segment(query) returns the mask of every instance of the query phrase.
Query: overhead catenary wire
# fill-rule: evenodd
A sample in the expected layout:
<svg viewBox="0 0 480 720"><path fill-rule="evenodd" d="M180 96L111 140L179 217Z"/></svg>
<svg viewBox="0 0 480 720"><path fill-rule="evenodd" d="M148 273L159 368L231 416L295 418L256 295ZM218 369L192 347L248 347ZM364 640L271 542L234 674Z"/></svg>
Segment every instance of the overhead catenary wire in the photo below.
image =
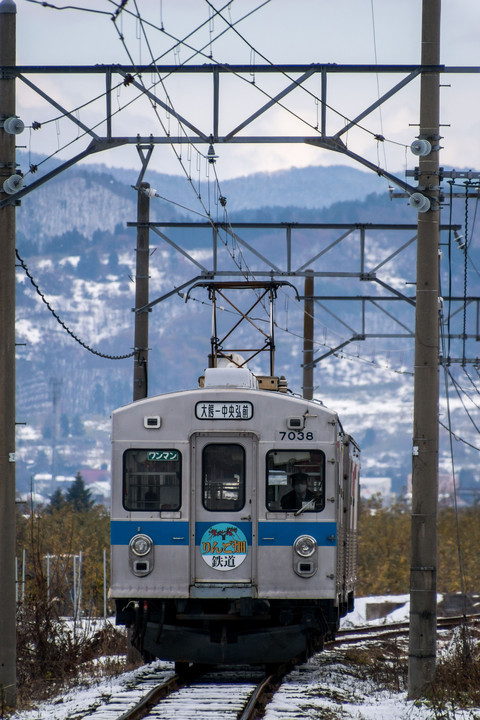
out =
<svg viewBox="0 0 480 720"><path fill-rule="evenodd" d="M466 614L465 576L464 571L462 546L460 536L460 523L458 506L456 474L455 461L453 447L453 438L451 430L451 421L450 400L448 388L448 369L444 364L444 377L445 395L447 407L447 417L449 436L450 459L452 471L453 494L455 518L456 538L459 574L461 593L463 597L464 607L464 617ZM440 340L443 344L443 335Z"/></svg>
<svg viewBox="0 0 480 720"><path fill-rule="evenodd" d="M452 382L452 384L461 403L470 421L474 428L475 428L476 432L480 434L480 428L475 422L469 411L466 406L461 393L459 385L453 376L450 370L447 369L448 374Z"/></svg>
<svg viewBox="0 0 480 720"><path fill-rule="evenodd" d="M371 8L372 28L373 44L375 65L378 65L376 33L375 13L374 6L374 0L371 0ZM382 109L380 105L378 109L379 115L381 137L384 138L383 121ZM380 92L379 75L377 71L376 75L377 93L377 99L380 99ZM387 163L385 146L385 142L382 143L384 158L384 166L387 167ZM378 165L380 165L379 148L381 142L377 142L377 159Z"/></svg>
<svg viewBox="0 0 480 720"><path fill-rule="evenodd" d="M236 27L232 24L219 12L217 13L222 19L241 39L250 49L253 52L260 57L271 67L275 69L285 77L293 84L297 84L299 89L311 96L314 101L319 102L346 122L351 124L369 134L375 139L406 147L404 143L389 140L382 135L370 130L347 116L328 104L323 98L319 98L317 95L297 81L290 75L286 72L280 69L276 64L271 61L245 38ZM281 107L314 130L319 132L318 127L301 117L277 100L275 103ZM251 83L271 100L275 99L255 83ZM209 7L214 8L210 0L205 0ZM226 67L230 72L235 73L228 65Z"/></svg>
<svg viewBox="0 0 480 720"><path fill-rule="evenodd" d="M77 138L65 144L39 162L35 165L30 167L30 172L36 172L40 166L67 148L75 142L89 134L87 130L81 134L77 134ZM167 50L154 61L157 62L171 52L184 43L190 37L203 27L209 21L206 21L189 33L182 39L175 38L171 36L175 41L175 45ZM109 91L106 90L89 100L74 108L71 112L75 113L87 107L100 99L105 98ZM116 111L111 112L111 117L115 116L137 101L145 97L145 93L141 91L138 95L123 105L118 107ZM38 130L42 127L51 123L55 123L65 115L60 115L41 122L43 123L35 122L32 124L31 129ZM128 86L128 79L125 78L111 88L112 92L120 90L124 86ZM240 22L264 5L272 0L266 0L261 5L240 18L237 22ZM102 120L90 127L88 131L93 131L103 124L104 120ZM119 4L112 0L108 0L117 7L117 12L120 7L125 11L124 3ZM103 12L111 17L115 21L117 13L109 13ZM196 51L193 56L187 59L182 65L186 64L193 57L201 51ZM48 7L55 9L65 9L49 4ZM163 27L158 28L158 26L152 25L155 28L163 31ZM226 32L224 31L215 38L215 40ZM83 8L72 8L71 9L83 10ZM28 0L31 2L36 2L36 0ZM133 14L129 10L128 14ZM149 89L154 88L154 84Z"/></svg>
<svg viewBox="0 0 480 720"><path fill-rule="evenodd" d="M215 224L211 216L210 209L205 204L201 196L200 188L196 189L191 177L184 164L181 156L172 142L171 144L172 150L194 192L207 217L214 228ZM235 257L235 252L230 252L227 237L223 240L222 233L217 230L217 234L224 244L231 257L246 279L253 275L249 271L241 250L237 248L237 257ZM134 0L135 7L139 18L141 28L149 51L152 58L152 65L155 69L155 62L149 41L138 8L136 0ZM207 161L213 168L219 196L224 198L216 171L215 164L215 158L207 156ZM226 223L229 226L232 238L234 238L234 233L228 215L225 202L223 208ZM164 82L159 73L159 81L164 89L166 96L171 107L173 108L173 104L164 85ZM165 127L157 108L152 104L153 109L165 133ZM132 64L134 64L132 56L127 46L124 38L120 37L123 44ZM197 154L197 158L204 157L195 147ZM189 141L187 133L185 132L181 123L179 123L185 133L186 141ZM143 85L143 81L140 76L140 81ZM268 312L264 305L265 312Z"/></svg>
<svg viewBox="0 0 480 720"><path fill-rule="evenodd" d="M204 210L205 214L199 213L193 209L181 206L189 212L192 212L198 214L203 217L210 219L210 209L206 207L202 200L200 190L195 193ZM142 28L141 32L145 35L145 38L149 47L150 53L153 59L153 54L149 45L143 26L143 21L139 12L138 7L135 2L138 18L141 29ZM84 133L76 138L70 142L65 144L62 148L59 147L56 152L49 156L51 159L51 157L75 142L80 137L84 137L89 131L85 131ZM120 33L120 38L122 41L133 66L134 65L133 58L131 54L128 50L124 37ZM189 174L185 169L181 160L172 144L173 149L180 163L184 169L186 175L192 186L194 187ZM144 96L143 92L138 95L138 96L128 103L119 108L116 112L118 113L132 102ZM154 107L157 117L162 125L162 127L166 135L168 135L168 130L163 123L160 118L156 107ZM218 187L220 196L222 197L221 190L219 184L218 178L215 172L216 183ZM232 254L231 252L232 257L239 267L242 269L242 263L239 264L236 260L234 251ZM158 194L155 195L159 197L165 200L174 204L181 205L178 203L173 202L175 201L170 201L166 198L162 198L163 197ZM118 88L122 86L127 84L125 80L117 85ZM243 19L247 16L251 15L255 11L250 11L247 15L242 17L238 22ZM221 238L225 245L228 250L228 241ZM172 106L173 106L166 90L164 87L167 98ZM237 256L242 257L241 251L237 248ZM228 215L224 207L225 219L228 220ZM197 157L204 156L194 148L197 153ZM101 122L89 129L94 129L104 121ZM93 99L95 100L104 95L105 92ZM152 67L155 67L155 60L152 64ZM178 41L177 44L178 45L182 43L182 41ZM188 142L188 137L186 133L185 134L186 139ZM160 77L160 81L163 86L163 81ZM246 268L246 264L243 258L243 263ZM209 42L213 42L212 36ZM39 123L37 123L37 127L41 127ZM38 169L38 165L35 166L35 170ZM196 30L189 34L190 35L197 31ZM85 107L86 104L79 107ZM48 158L41 162L45 162ZM271 0L267 0L268 3ZM236 242L233 239L232 242ZM248 274L246 276L248 279ZM58 118L54 119L57 120Z"/></svg>
<svg viewBox="0 0 480 720"><path fill-rule="evenodd" d="M206 0L212 12L227 24L227 28L216 36L216 41L229 29L234 30L238 35L249 47L251 51L251 58L257 54L265 60L267 64L276 69L293 83L298 82L284 71L280 70L277 66L256 50L239 32L235 26L272 0L267 0L252 11L243 16L234 23L225 19L222 13L226 6L230 9L231 1L218 10ZM176 47L183 45L195 53L180 64L185 66L195 55L200 55L207 59L214 60L213 55L204 53L205 48L212 45L213 41L209 40L202 48L197 49L186 43L186 39L180 40L162 28L163 32L176 41ZM271 100L274 100L273 96L259 86L257 82L247 79L241 74L237 72L227 64L216 62L220 67L250 84ZM320 102L346 122L351 123L351 119L328 104L300 83L297 83L299 89L311 96L316 102ZM318 131L318 127L303 118L277 100L276 104L313 129ZM379 139L379 134L369 130L358 123L354 123L357 127L372 135L375 139ZM405 147L403 143L385 139L382 134L382 139L397 145ZM142 19L143 23L159 29L154 25ZM169 77L173 72L164 75L163 80ZM133 14L131 10L125 9L126 14ZM156 65L162 56L153 61ZM108 1L115 4L114 0Z"/></svg>
<svg viewBox="0 0 480 720"><path fill-rule="evenodd" d="M75 10L83 12L90 13L112 16L110 12L100 10L93 8L86 8L78 6L71 5L63 6L58 6L48 2L44 0L27 0L27 2L40 5L44 7L61 11L62 10Z"/></svg>
<svg viewBox="0 0 480 720"><path fill-rule="evenodd" d="M375 360L348 353L342 349L342 351L332 353L334 357L360 363L377 369L391 372L398 375L405 375L412 376L413 372L406 370L397 369L388 364L384 365ZM303 333L292 331L289 327L281 325L278 321L274 321L275 330L299 339L303 339ZM190 294L189 300L208 307L212 308L212 302L201 300ZM334 349L330 344L317 340L313 340L314 346L318 348L326 348L330 350ZM217 310L236 315L240 313L217 304ZM251 318L257 322L269 322L268 318L256 318ZM179 292L178 295L185 300L185 294ZM322 386L318 385L313 389L316 390ZM404 352L403 348L397 352ZM289 299L287 294L285 292L285 297ZM377 352L378 356L381 351Z"/></svg>
<svg viewBox="0 0 480 720"><path fill-rule="evenodd" d="M180 45L184 45L190 48L191 46L186 43L186 39L181 40L172 35L169 34L164 30L163 23L160 27L143 19L137 10L137 14L143 24L147 24L162 32L175 40L176 44L174 47L179 47ZM117 3L112 0L108 1L115 6L116 10L114 14L103 11L103 14L110 15L112 20L116 20L115 16L121 8L122 12L121 17L125 14L135 15L132 11L127 8L124 3ZM299 87L313 97L316 102L321 102L333 112L334 112L344 119L345 121L352 122L348 117L343 114L338 112L335 108L329 106L324 100L320 100L316 95L299 83ZM219 10L216 9L209 3L215 14L217 16L221 17L224 22L228 24L228 29L232 29L246 42L247 42L235 27L235 24L225 18L222 14L223 8ZM301 121L305 123L314 130L319 130L314 125L295 113L278 101L275 101L278 105L295 116ZM356 122L355 125L366 132L371 134L378 142L379 139L379 135ZM267 3L271 0L267 0L265 2L236 21L237 24ZM203 23L185 37L187 38L194 34L202 26L210 22L210 18ZM203 52L203 47L202 50L194 49L194 54L200 54L207 58L210 57ZM273 101L272 95L263 90L256 83L256 87ZM51 155L51 157L70 145L72 143L68 143ZM173 49L171 48L154 61L157 62L162 57ZM48 7L55 9L63 9L52 4L48 4ZM384 137L382 132L381 137L382 141L393 142ZM226 30L216 35L215 40L225 33ZM234 71L227 65L221 65L231 72ZM210 39L204 48L212 44L214 40ZM296 82L286 73L283 74L293 82ZM71 6L71 9L83 10L83 8L79 8L75 6ZM276 66L265 58L265 59L272 67L276 67ZM181 63L183 67L191 58ZM131 101L122 108L128 107L133 101ZM266 57L254 49L259 56ZM398 144L405 147L403 143L395 143L393 144ZM140 94L135 100L141 97L144 94ZM224 7L230 7L230 2ZM93 127L98 127L102 121ZM121 87L120 83L117 87ZM83 138L83 135L78 136ZM246 79L240 75L238 76ZM249 44L250 47L254 47Z"/></svg>
<svg viewBox="0 0 480 720"><path fill-rule="evenodd" d="M456 441L461 443L474 450L480 452L480 447L478 447L469 442L462 437L455 433L451 428L446 425L441 421L439 421L439 425L449 433Z"/></svg>
<svg viewBox="0 0 480 720"><path fill-rule="evenodd" d="M203 207L205 207L206 215L207 217L211 215L211 211L210 207L206 206ZM124 3L120 4L116 3L117 10ZM205 22L210 22L212 15L209 15L209 19ZM137 8L137 12L140 17L140 15L138 11L138 6ZM144 23L147 21L143 20L141 21ZM226 213L226 217L228 218L228 213ZM141 98L142 95L137 96ZM165 197L164 199L168 202L168 201ZM128 12L132 12L129 9ZM195 212L195 211L190 210L190 211ZM211 5L210 2L209 5ZM126 8L125 11L126 13ZM223 15L222 18L223 20ZM210 42L211 38L209 41Z"/></svg>
<svg viewBox="0 0 480 720"><path fill-rule="evenodd" d="M462 365L462 369L464 373L467 377L474 389L477 394L480 395L480 389L477 385L475 381L470 375L467 370L465 365ZM464 392L468 395L468 393Z"/></svg>

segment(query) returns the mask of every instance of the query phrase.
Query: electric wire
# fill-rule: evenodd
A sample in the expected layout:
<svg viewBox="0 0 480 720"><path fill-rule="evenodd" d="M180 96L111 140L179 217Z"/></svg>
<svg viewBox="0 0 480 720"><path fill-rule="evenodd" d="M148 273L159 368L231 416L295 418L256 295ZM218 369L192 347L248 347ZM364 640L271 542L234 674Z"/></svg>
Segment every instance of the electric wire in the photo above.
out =
<svg viewBox="0 0 480 720"><path fill-rule="evenodd" d="M206 0L212 12L222 18L222 19L228 26L228 28L234 30L250 48L260 56L271 66L275 68L280 72L279 68L272 63L263 55L256 50L239 32L233 23L227 20L222 14L223 8L218 10ZM298 82L298 87L313 97L316 103L321 102L333 112L337 114L347 122L351 122L348 117L339 112L329 105L323 100L319 99L316 95L299 83ZM277 104L288 112L295 116L297 119L306 124L311 128L318 131L318 126L316 127L286 106L276 100L276 104ZM132 12L124 7L124 3L118 4L113 0L109 0L117 9L116 13L112 17L111 13L106 13L106 11L102 11L102 14L110 15L112 20L115 20L119 10L123 10L124 13L135 16ZM392 142L385 138L382 133L380 136L367 128L355 122L355 125L364 131L372 135L377 141L380 139L383 141ZM142 25L146 23L158 30L161 30L165 33L163 26L161 28L154 24L144 20L138 12L138 7L137 10L137 16ZM171 35L168 35L176 41L176 47L184 45L190 48L192 46L187 45L184 40L180 40ZM257 89L259 90L271 100L273 100L272 96L261 88L256 84ZM201 51L194 49L194 54L200 54L211 59L211 56L207 55ZM244 79L240 74L236 73L227 65L221 65L231 72ZM203 23L188 35L185 37L188 37L198 31L205 23ZM288 73L282 72L291 82L295 83L296 82ZM252 11L238 20L237 23L244 19L253 12L260 8L256 8ZM208 43L204 47L211 46L212 42L212 38L210 38ZM49 4L48 7L51 7L55 9L64 9ZM222 32L214 39L218 39L224 33ZM258 7L261 7L271 0L266 0L267 1ZM182 66L186 64L190 59L181 64ZM404 146L404 143L393 143ZM82 10L82 8L71 8L74 9ZM227 6L231 5L227 2ZM167 52L171 52L170 48ZM210 22L210 19L205 22Z"/></svg>
<svg viewBox="0 0 480 720"><path fill-rule="evenodd" d="M394 368L389 365L383 365L374 360L363 358L358 354L354 355L347 352L343 350L332 353L334 357L351 361L355 361L368 366L373 367L379 370L386 370L395 374L413 376L413 372L405 370L399 370ZM281 325L278 321L274 321L275 329L282 333L289 335L298 339L303 340L303 334L292 330L285 326ZM201 300L191 295L187 298L191 301L212 308L212 302ZM313 339L313 343L318 349L325 348L332 350L334 349L328 343ZM239 315L239 313L224 307L217 304L217 309L223 312ZM254 317L253 320L266 323L269 322L268 318ZM186 296L185 293L179 292L178 295L184 300ZM313 388L316 390L322 386L318 385Z"/></svg>
<svg viewBox="0 0 480 720"><path fill-rule="evenodd" d="M451 325L452 301L451 299L452 295L452 232L451 227L453 219L453 183L449 182L449 223L450 227L448 235L448 298L449 296L446 328L447 326L447 338L446 357L450 359L450 351L451 347L450 343Z"/></svg>
<svg viewBox="0 0 480 720"><path fill-rule="evenodd" d="M43 0L27 0L27 2L40 5L47 8L61 11L64 10L75 10L83 12L90 13L106 15L111 16L110 12L100 10L92 8L81 8L83 7L68 5L70 6L57 6L51 3L47 2Z"/></svg>
<svg viewBox="0 0 480 720"><path fill-rule="evenodd" d="M352 123L357 127L373 137L376 141L380 140L404 147L406 147L405 143L400 143L396 141L392 141L365 127L358 122L353 123L353 120L331 106L322 98L320 98L314 93L297 81L290 75L286 72L281 70L276 64L271 61L256 48L241 34L237 28L233 25L219 12L218 14L222 19L240 38L250 49L253 52L263 59L269 66L275 69L285 77L292 83L297 85L299 89L311 96L315 102L319 102L326 108L340 117L347 123ZM276 103L312 129L318 131L318 127L298 115L278 101ZM271 100L274 98L265 91L258 87L257 83L252 83ZM210 8L214 7L209 0L204 0ZM229 72L234 72L231 68ZM229 69L227 64L226 68Z"/></svg>
<svg viewBox="0 0 480 720"><path fill-rule="evenodd" d="M190 185L194 191L200 204L203 209L206 216L209 216L208 210L205 205L199 193L194 186L192 179L185 166L174 143L170 141L170 146ZM135 62L124 38L116 24L114 24L120 39L132 65L135 66ZM168 136L168 132L156 106L153 102L151 98L149 98L151 106L157 119L161 126L164 133ZM141 30L153 59L153 55L151 49L140 14L138 13L138 18L141 26ZM159 79L171 107L173 108L173 104L170 99L161 76ZM141 85L146 90L143 79L139 73L137 73ZM138 12L137 5L135 1L135 6ZM154 69L156 70L155 64L153 64ZM186 132L185 137L188 139ZM183 128L182 124L179 125Z"/></svg>
<svg viewBox="0 0 480 720"><path fill-rule="evenodd" d="M466 375L474 389L477 394L480 395L480 389L476 384L474 380L469 374L467 370L465 365L463 365L462 368L465 375ZM468 395L468 393L464 392Z"/></svg>
<svg viewBox="0 0 480 720"><path fill-rule="evenodd" d="M112 360L123 360L131 357L135 354L133 351L124 355L116 356L102 353L92 348L79 338L63 321L52 307L48 301L30 272L25 262L20 255L16 248L16 256L19 262L37 293L52 315L66 332L80 345L91 353L102 358Z"/></svg>
<svg viewBox="0 0 480 720"><path fill-rule="evenodd" d="M91 99L73 109L70 113L76 113L80 110L107 96L109 92L117 91L123 86L128 85L128 79L126 78L115 85L109 90L103 92ZM40 166L67 148L75 142L90 133L86 131L59 148L53 153L46 157L35 165L30 165L30 171L24 174L27 175L31 172L36 172ZM171 36L176 42L176 44L163 53L155 62L174 50L185 42L185 40L202 28L205 23L204 22L180 40ZM138 100L144 98L145 94L143 91L109 115L113 117L121 112ZM41 123L34 122L30 129L37 130L43 126L58 121L65 116L61 115L52 118ZM111 20L115 20L120 8L125 11L125 7L121 7L124 3L119 6L114 0L108 0L117 7L116 13L103 13L110 16ZM237 22L240 22L271 1L267 0L261 5L240 18ZM90 131L95 130L105 122L103 119L89 128ZM182 65L184 65L198 53L196 52L192 56L185 61ZM51 5L47 6L56 9L64 9ZM163 29L151 24L154 28L163 31ZM216 36L215 40L226 32L225 31ZM147 88L150 90L155 87L156 83ZM37 0L30 0L29 1L34 2ZM129 14L134 15L129 10ZM230 4L231 0L227 3Z"/></svg>
<svg viewBox="0 0 480 720"><path fill-rule="evenodd" d="M213 229L215 229L215 224L211 216L210 209L206 207L200 193L195 187L191 177L184 164L181 157L174 144L170 142L171 148L199 202L203 209L207 218L211 224ZM246 279L249 279L250 272L245 270L246 263L243 254L239 248L237 248L237 254L241 259L240 263L236 258L234 252L230 252L227 239L223 239L222 234L217 227L216 231L235 263ZM137 11L137 15L143 35L152 59L152 65L156 69L155 61L153 57L153 54L136 0L134 0L135 7ZM224 197L220 187L219 181L215 166L215 159L211 157L208 161L214 170L215 178L219 194L219 197ZM173 108L173 104L164 85L164 81L158 72L160 82L164 90L170 106ZM152 104L153 110L165 133L165 126L159 114L157 107ZM233 236L234 235L228 215L225 203L223 206L226 223L227 223ZM124 38L120 36L122 42L133 66L134 65L133 58L127 46ZM184 131L182 123L179 123L185 133L186 141L189 142L188 134ZM197 157L204 157L202 154L197 152ZM143 85L143 81L140 76L140 80ZM264 310L267 311L264 305Z"/></svg>
<svg viewBox="0 0 480 720"><path fill-rule="evenodd" d="M464 604L464 618L466 615L466 610L465 579L462 547L460 535L460 522L458 508L457 488L456 473L452 434L451 429L451 421L450 400L448 388L448 368L443 364L444 374L445 395L447 408L447 418L449 433L450 458L452 470L453 496L455 517L456 537L458 560L458 566L461 592ZM442 334L442 344L443 342L443 332Z"/></svg>
<svg viewBox="0 0 480 720"><path fill-rule="evenodd" d="M446 425L441 421L439 421L439 425L449 433L456 441L461 443L474 450L480 452L480 448L467 441L462 437L458 435Z"/></svg>
<svg viewBox="0 0 480 720"><path fill-rule="evenodd" d="M467 318L467 291L468 269L468 262L469 232L468 219L469 221L468 212L468 190L469 184L465 182L465 198L464 221L464 264L463 271L464 275L463 282L463 327L462 350L462 361L465 365L466 352Z"/></svg>
<svg viewBox="0 0 480 720"><path fill-rule="evenodd" d="M378 65L377 51L376 34L375 12L374 7L374 0L371 0L371 10L372 26L373 42L375 65ZM384 139L383 120L382 109L380 105L379 109L378 107L381 135ZM380 90L379 75L377 71L376 75L377 93L377 99L380 99ZM383 142L384 166L387 167L386 150L385 142ZM381 142L377 142L377 159L378 165L380 165L379 148Z"/></svg>
<svg viewBox="0 0 480 720"><path fill-rule="evenodd" d="M466 406L461 394L459 385L453 376L451 372L447 369L448 374L452 382L452 384L463 407L471 423L477 432L480 433L480 428L475 422Z"/></svg>
<svg viewBox="0 0 480 720"><path fill-rule="evenodd" d="M210 210L208 209L204 206L207 218L210 214ZM141 17L138 11L138 7L137 6L137 11L140 21L142 21ZM188 210L191 212L196 212L188 208L183 208ZM168 199L164 198L161 198L168 202L169 202ZM211 48L211 36L209 42ZM228 244L224 242L224 243L228 249ZM217 183L218 186L218 177L216 177ZM212 9L213 7L210 3L207 4L209 4ZM119 7L117 4L117 13L119 8ZM229 23L229 26L232 27L232 25L233 24ZM209 21L207 22L210 22L211 18L209 16ZM221 16L224 21L226 20ZM103 14L107 14L109 13L105 13ZM217 12L216 9L215 12ZM142 95L138 96L141 97L141 96ZM200 213L199 213L200 215L202 214ZM216 171L215 174L216 176ZM54 7L53 5L52 7ZM61 9L63 9L62 7ZM78 7L77 9L79 9ZM144 20L143 22L145 22ZM227 20L226 22L228 22ZM181 42L180 40L179 42ZM160 195L159 197L161 197ZM288 78L288 75L287 76ZM227 216L228 218L228 215Z"/></svg>
<svg viewBox="0 0 480 720"><path fill-rule="evenodd" d="M156 191L154 196L149 193L150 197L154 197L181 208L185 210L189 213L196 214L204 219L208 219L208 215L202 213L171 199L165 197L160 194ZM138 190L138 188L134 186L131 186L133 189Z"/></svg>
<svg viewBox="0 0 480 720"><path fill-rule="evenodd" d="M176 42L176 46L182 45L194 51L192 56L182 63L182 66L187 64L195 55L200 55L207 59L214 60L213 55L204 53L203 50L212 44L211 40L200 49L197 49L164 30L162 31ZM215 63L231 74L248 83L253 85L266 97L270 100L274 100L273 96L259 86L256 82L252 82L245 78L242 74L235 71L227 64L216 61ZM249 16L253 11L248 13L234 23L226 20L221 13L226 6L218 10L209 4L212 11L227 23L228 27L214 38L216 40L228 31L228 29L235 29L235 25ZM318 131L318 126L313 125L286 106L279 101L275 103L311 128ZM296 85L314 98L316 102L320 102L319 98L313 93L305 88L300 82ZM350 120L338 111L324 102L324 105L347 122ZM297 83L291 76L284 72L280 71L278 67L267 61L268 64L276 69L292 82ZM256 12L272 0L267 0L253 10ZM163 76L163 81L176 71L173 71ZM132 14L132 12L127 10L126 14ZM157 58L153 63L159 63ZM252 52L256 52L252 46ZM364 128L365 132L371 132ZM115 4L113 0L108 1ZM372 131L371 135L376 135ZM147 21L147 24L153 25ZM226 5L230 6L230 2Z"/></svg>

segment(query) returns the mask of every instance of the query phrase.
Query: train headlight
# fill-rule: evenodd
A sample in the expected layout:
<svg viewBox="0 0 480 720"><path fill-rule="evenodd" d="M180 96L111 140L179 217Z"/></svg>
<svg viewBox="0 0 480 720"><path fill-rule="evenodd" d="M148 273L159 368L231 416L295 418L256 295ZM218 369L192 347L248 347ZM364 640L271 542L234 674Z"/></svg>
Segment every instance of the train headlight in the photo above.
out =
<svg viewBox="0 0 480 720"><path fill-rule="evenodd" d="M148 536L143 534L138 534L133 537L130 542L130 548L135 555L142 557L146 555L151 551L153 547L153 543L152 539Z"/></svg>
<svg viewBox="0 0 480 720"><path fill-rule="evenodd" d="M317 543L315 539L311 536L307 535L302 535L297 538L294 543L294 549L297 554L302 557L307 558L312 556L315 552L317 547Z"/></svg>

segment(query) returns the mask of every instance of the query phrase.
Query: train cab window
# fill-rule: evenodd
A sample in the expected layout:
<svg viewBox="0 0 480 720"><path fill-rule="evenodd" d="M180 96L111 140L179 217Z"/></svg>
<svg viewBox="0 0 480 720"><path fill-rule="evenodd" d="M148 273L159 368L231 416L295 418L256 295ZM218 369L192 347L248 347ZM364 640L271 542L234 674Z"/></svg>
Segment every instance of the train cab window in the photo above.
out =
<svg viewBox="0 0 480 720"><path fill-rule="evenodd" d="M222 443L206 445L203 450L202 459L202 484L203 506L210 511L237 511L243 508L245 501L245 451L242 445Z"/></svg>
<svg viewBox="0 0 480 720"><path fill-rule="evenodd" d="M281 511L294 512L304 508L304 512L319 512L325 508L325 454L319 450L311 450L295 449L293 450L272 450L267 453L267 496L267 510L272 511Z"/></svg>
<svg viewBox="0 0 480 720"><path fill-rule="evenodd" d="M179 510L181 502L181 453L177 450L129 449L124 452L123 463L123 504L125 509L133 511L146 511Z"/></svg>

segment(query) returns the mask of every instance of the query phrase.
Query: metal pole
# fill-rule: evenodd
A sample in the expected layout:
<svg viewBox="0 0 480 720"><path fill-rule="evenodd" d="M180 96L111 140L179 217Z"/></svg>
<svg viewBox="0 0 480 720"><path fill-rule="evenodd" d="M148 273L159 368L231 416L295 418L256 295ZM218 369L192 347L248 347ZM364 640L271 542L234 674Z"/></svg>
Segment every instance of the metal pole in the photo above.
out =
<svg viewBox="0 0 480 720"><path fill-rule="evenodd" d="M135 310L145 306L149 301L149 220L150 197L146 191L150 188L150 184L142 182L138 191L137 218L139 225L137 229L136 266L136 281ZM141 313L135 312L134 366L133 395L133 401L148 397L148 331L149 315L148 310Z"/></svg>
<svg viewBox="0 0 480 720"><path fill-rule="evenodd" d="M439 193L439 73L423 73L421 80L420 119L420 138L428 140L433 149L428 155L419 158L419 190L433 198L431 209L418 215L414 398L413 451L412 464L412 491L410 617L408 693L410 700L423 696L435 679L436 651L436 614L438 447L439 345L439 224L440 220ZM422 64L438 65L440 61L440 24L441 0L423 0L422 35Z"/></svg>
<svg viewBox="0 0 480 720"><path fill-rule="evenodd" d="M16 702L15 563L15 519L16 515L15 496L15 204L8 204L0 209L0 327L1 331L0 354L0 525L2 536L0 547L0 586L2 594L2 608L0 614L0 687L7 706L14 707ZM16 62L16 6L13 0L3 0L0 4L0 66L14 66ZM2 126L0 130L0 201L10 197L3 190L3 181L15 174L15 135L7 133ZM7 72L0 77L0 120L15 116L16 107L15 96L15 78Z"/></svg>
<svg viewBox="0 0 480 720"><path fill-rule="evenodd" d="M303 358L303 397L309 400L313 399L313 376L314 368L313 364L314 320L314 303L313 299L314 293L314 275L312 270L306 270L304 288L304 335Z"/></svg>

